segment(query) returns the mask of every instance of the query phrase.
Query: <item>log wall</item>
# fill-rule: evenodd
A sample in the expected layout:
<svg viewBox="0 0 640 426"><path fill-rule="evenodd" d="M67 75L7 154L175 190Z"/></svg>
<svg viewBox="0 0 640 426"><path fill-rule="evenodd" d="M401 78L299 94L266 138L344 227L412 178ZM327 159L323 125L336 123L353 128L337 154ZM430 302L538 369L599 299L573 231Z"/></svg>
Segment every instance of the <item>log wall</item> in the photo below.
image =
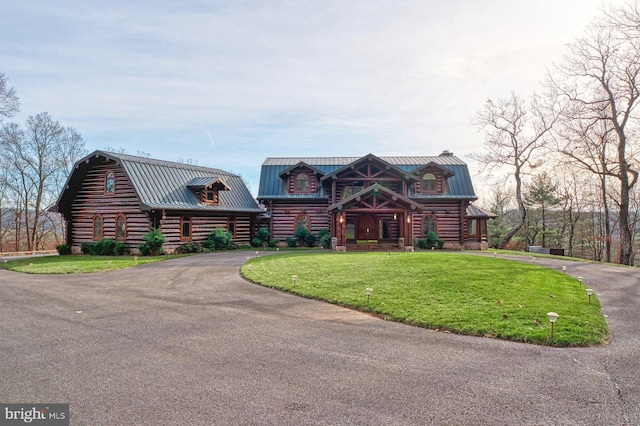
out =
<svg viewBox="0 0 640 426"><path fill-rule="evenodd" d="M150 231L150 223L148 215L140 210L138 199L130 182L122 169L112 162L99 165L89 170L84 179L82 186L72 204L71 240L70 244L74 252L80 252L80 243L93 241L93 221L94 215L99 214L103 216L103 238L116 239L115 228L116 217L122 213L126 218L126 246L131 249L141 244L143 235ZM115 194L104 194L104 178L107 171L113 171L115 175Z"/></svg>
<svg viewBox="0 0 640 426"><path fill-rule="evenodd" d="M330 216L327 210L328 205L325 202L304 204L288 202L276 202L274 201L272 205L270 231L272 238L276 238L283 241L288 237L293 237L295 232L295 220L299 215L304 214L309 216L311 224L311 232L316 233L323 229L330 229Z"/></svg>

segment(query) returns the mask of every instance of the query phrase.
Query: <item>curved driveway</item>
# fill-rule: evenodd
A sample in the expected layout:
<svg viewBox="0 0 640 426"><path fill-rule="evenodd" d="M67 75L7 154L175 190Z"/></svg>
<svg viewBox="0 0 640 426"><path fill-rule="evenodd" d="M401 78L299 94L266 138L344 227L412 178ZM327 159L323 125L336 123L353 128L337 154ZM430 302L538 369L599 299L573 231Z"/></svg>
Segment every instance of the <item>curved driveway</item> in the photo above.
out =
<svg viewBox="0 0 640 426"><path fill-rule="evenodd" d="M613 339L607 347L560 349L442 333L380 320L360 313L250 284L239 276L238 267L246 260L246 251L188 257L107 273L60 276L37 276L0 271L0 402L43 403L70 403L72 425L349 424L386 425L431 424L640 425L640 311L640 274L633 268L537 259L559 270L564 263L573 276L584 276L599 295L613 330Z"/></svg>

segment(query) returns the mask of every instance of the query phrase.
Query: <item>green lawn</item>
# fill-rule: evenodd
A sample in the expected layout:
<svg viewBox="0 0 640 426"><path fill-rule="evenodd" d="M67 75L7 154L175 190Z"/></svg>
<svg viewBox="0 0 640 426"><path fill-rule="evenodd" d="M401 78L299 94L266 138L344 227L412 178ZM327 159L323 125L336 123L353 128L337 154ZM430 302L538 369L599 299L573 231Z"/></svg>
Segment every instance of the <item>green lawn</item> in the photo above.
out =
<svg viewBox="0 0 640 426"><path fill-rule="evenodd" d="M568 275L533 264L516 262L497 258L438 252L419 252L415 253L298 253L253 258L242 267L242 274L251 281L299 295L369 312L384 318L419 326L465 334L556 346L586 346L604 344L608 338L609 328L601 313L600 303L594 294L589 304L584 286ZM551 311L558 313L560 317L555 325L553 339L549 339L550 325L546 313ZM366 287L373 290L368 304ZM292 278L293 274L297 276L295 286Z"/></svg>
<svg viewBox="0 0 640 426"><path fill-rule="evenodd" d="M5 262L0 262L0 268L19 272L39 274L61 274L86 273L121 269L143 264L155 262L177 257L177 256L133 257L135 256L102 256L80 255L74 255L72 256L48 256L9 260Z"/></svg>

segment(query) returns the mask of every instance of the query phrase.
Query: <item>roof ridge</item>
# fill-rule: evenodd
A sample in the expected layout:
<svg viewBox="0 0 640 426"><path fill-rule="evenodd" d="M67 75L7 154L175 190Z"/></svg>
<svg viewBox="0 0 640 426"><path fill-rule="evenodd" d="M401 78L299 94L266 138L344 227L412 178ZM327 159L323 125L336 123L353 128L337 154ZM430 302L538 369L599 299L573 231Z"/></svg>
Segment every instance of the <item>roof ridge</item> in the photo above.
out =
<svg viewBox="0 0 640 426"><path fill-rule="evenodd" d="M230 176L239 176L236 174L219 169L210 167L189 164L165 160L162 160L149 157L138 156L101 150L96 150L92 155L98 153L106 155L120 159L120 160L146 164L181 169L204 172L214 172L217 174L222 174Z"/></svg>

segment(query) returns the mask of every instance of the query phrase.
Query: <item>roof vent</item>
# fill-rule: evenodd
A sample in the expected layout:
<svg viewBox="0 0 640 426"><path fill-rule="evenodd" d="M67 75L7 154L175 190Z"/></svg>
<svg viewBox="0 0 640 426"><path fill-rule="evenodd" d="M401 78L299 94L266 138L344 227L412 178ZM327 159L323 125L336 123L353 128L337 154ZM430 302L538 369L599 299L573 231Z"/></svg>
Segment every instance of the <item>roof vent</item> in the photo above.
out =
<svg viewBox="0 0 640 426"><path fill-rule="evenodd" d="M452 156L453 156L453 153L452 152L448 150L444 150L439 156L447 157Z"/></svg>

